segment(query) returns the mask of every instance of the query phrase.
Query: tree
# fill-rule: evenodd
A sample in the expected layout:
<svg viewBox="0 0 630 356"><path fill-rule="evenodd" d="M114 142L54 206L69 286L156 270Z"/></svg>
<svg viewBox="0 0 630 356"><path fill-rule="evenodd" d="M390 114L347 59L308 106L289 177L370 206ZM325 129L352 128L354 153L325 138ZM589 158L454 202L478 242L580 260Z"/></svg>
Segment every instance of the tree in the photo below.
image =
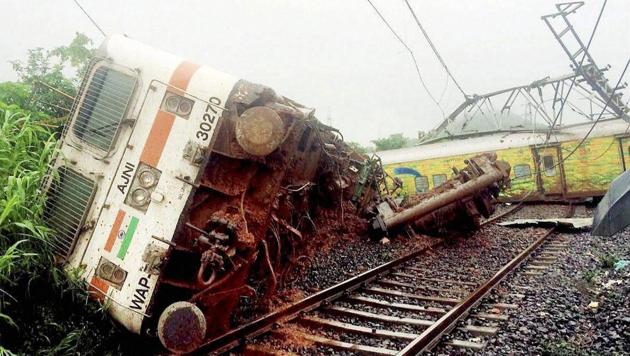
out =
<svg viewBox="0 0 630 356"><path fill-rule="evenodd" d="M352 149L358 153L366 155L370 153L372 150L369 148L364 146L359 143L350 141L351 142L347 142L347 145L351 147Z"/></svg>
<svg viewBox="0 0 630 356"><path fill-rule="evenodd" d="M14 105L23 108L27 106L29 100L30 94L30 86L26 84L14 82L4 82L0 84L0 102L4 103L8 105Z"/></svg>
<svg viewBox="0 0 630 356"><path fill-rule="evenodd" d="M398 133L396 134L392 134L385 138L376 139L371 141L375 144L377 151L380 151L396 149L404 147L408 144L409 138L404 137L402 133Z"/></svg>
<svg viewBox="0 0 630 356"><path fill-rule="evenodd" d="M87 70L90 60L93 56L95 51L92 47L92 40L83 34L77 32L70 45L57 47L51 50L46 50L40 47L28 50L28 57L26 61L16 60L11 62L18 76L21 85L25 85L29 92L29 98L21 107L34 112L42 112L54 117L62 117L68 114L78 87L83 73ZM12 93L0 93L0 97L9 102L17 102L23 99L19 95L15 97L6 97ZM13 90L10 85L3 83L7 88ZM22 94L18 90L12 94Z"/></svg>

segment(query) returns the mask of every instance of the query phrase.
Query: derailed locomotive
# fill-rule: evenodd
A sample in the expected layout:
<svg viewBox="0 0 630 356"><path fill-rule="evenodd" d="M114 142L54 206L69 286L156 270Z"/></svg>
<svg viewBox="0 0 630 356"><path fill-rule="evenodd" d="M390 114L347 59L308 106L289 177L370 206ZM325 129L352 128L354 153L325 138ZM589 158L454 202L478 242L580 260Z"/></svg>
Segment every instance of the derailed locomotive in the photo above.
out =
<svg viewBox="0 0 630 356"><path fill-rule="evenodd" d="M226 329L241 296L256 293L271 294L300 256L302 248L315 241L335 238L328 233L353 233L367 229L371 218L373 230L383 232L439 212L445 220L466 216L475 223L481 215L489 215L499 190L509 176L509 168L490 155L473 158L438 193L401 207L392 200L379 159L370 159L353 151L336 130L316 120L314 111L261 86L192 63L121 36L110 36L101 47L82 83L49 177L43 185L48 197L44 217L53 232L52 244L61 261L87 281L94 296L106 304L111 315L132 332L158 336L167 349L176 352L193 351L205 337ZM253 289L251 281L263 281Z"/></svg>

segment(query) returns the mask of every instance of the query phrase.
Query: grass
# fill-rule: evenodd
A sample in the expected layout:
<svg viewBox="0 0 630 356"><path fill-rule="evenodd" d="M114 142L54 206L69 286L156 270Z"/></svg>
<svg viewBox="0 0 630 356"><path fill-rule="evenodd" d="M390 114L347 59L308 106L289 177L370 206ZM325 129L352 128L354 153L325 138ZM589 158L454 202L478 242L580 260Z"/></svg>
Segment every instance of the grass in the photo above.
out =
<svg viewBox="0 0 630 356"><path fill-rule="evenodd" d="M587 270L583 272L583 277L586 282L590 284L592 283L597 275L597 271L592 269L591 270Z"/></svg>
<svg viewBox="0 0 630 356"><path fill-rule="evenodd" d="M97 315L93 303L84 303L73 311L70 307L70 302L87 296L83 287L65 276L60 270L53 266L53 259L48 240L49 231L41 221L44 199L40 189L41 182L47 171L48 163L56 143L54 135L41 115L34 115L14 105L6 105L0 101L0 354L9 354L13 351L26 354L37 353L58 354L78 349L80 345L71 342L72 337L83 327L74 328L57 321L65 319L60 310L70 316L80 311L86 311L88 315ZM103 319L102 313L98 316Z"/></svg>
<svg viewBox="0 0 630 356"><path fill-rule="evenodd" d="M0 102L0 188L0 250L0 320L15 325L11 318L3 311L10 305L18 300L8 292L23 276L31 275L45 264L51 262L51 255L47 243L47 230L41 222L43 198L39 191L40 183L46 172L48 161L55 144L54 136L46 127L42 126L27 112L14 105L10 106Z"/></svg>
<svg viewBox="0 0 630 356"><path fill-rule="evenodd" d="M553 356L586 355L590 354L579 347L569 342L561 341L563 342L549 342L545 344L543 350L542 355L549 356Z"/></svg>
<svg viewBox="0 0 630 356"><path fill-rule="evenodd" d="M40 186L45 175L56 144L55 132L48 117L40 114L33 114L14 105L7 105L0 101L0 355L27 354L65 355L70 354L119 354L123 353L144 354L155 350L146 347L147 343L123 329L109 318L100 305L89 298L85 285L76 275L66 273L54 265L54 260L48 240L51 233L42 222L44 199Z"/></svg>

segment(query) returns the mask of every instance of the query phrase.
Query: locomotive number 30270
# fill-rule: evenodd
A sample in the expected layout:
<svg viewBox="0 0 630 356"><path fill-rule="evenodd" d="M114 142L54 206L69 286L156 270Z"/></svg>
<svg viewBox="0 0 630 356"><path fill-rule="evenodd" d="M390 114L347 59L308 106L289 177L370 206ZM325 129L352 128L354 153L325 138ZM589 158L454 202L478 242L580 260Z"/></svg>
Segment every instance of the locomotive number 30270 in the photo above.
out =
<svg viewBox="0 0 630 356"><path fill-rule="evenodd" d="M201 140L206 141L210 139L210 133L213 128L217 118L218 112L215 106L221 106L221 100L216 97L211 97L207 106L202 120L196 133L196 137Z"/></svg>

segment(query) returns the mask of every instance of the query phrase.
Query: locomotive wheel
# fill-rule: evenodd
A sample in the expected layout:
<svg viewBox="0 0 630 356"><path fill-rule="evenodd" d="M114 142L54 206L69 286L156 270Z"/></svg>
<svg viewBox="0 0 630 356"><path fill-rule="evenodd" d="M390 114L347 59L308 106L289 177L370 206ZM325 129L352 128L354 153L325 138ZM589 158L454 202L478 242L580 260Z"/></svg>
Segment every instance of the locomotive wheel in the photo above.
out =
<svg viewBox="0 0 630 356"><path fill-rule="evenodd" d="M194 304L182 301L176 302L168 306L162 313L158 322L158 335L161 342L165 348L174 353L179 354L192 352L200 346L205 337L207 325L202 311Z"/></svg>

